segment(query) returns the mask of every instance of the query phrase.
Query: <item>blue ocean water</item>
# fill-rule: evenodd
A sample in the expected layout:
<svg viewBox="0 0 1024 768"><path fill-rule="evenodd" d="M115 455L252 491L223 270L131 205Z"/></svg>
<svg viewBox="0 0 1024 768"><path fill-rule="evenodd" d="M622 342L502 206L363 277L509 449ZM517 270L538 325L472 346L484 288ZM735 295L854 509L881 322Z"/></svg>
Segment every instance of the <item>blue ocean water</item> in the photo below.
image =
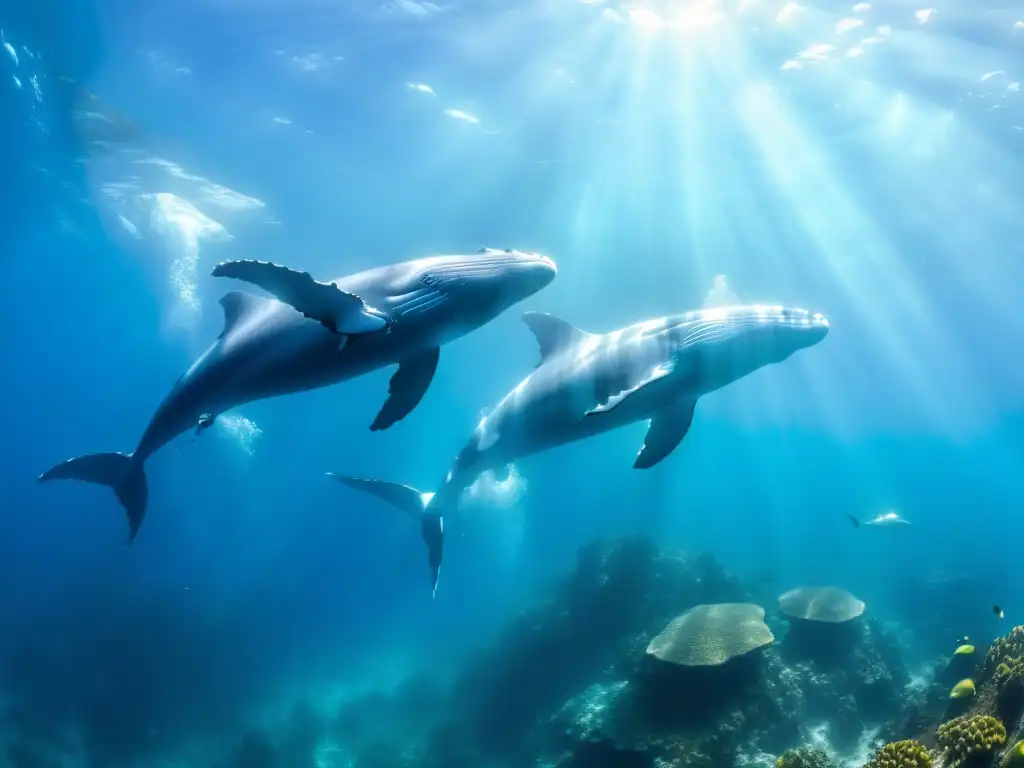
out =
<svg viewBox="0 0 1024 768"><path fill-rule="evenodd" d="M901 630L908 660L920 664L964 633L988 640L1024 619L1018 548L1024 534L1024 366L1024 218L1024 2L784 2L780 0L369 2L238 0L1 0L0 72L3 232L0 590L0 744L64 745L61 765L221 765L210 755L253 730L285 722L297 701L320 711L358 690L389 688L420 672L449 677L574 567L577 550L599 537L642 535L667 548L706 553L746 582L763 605L791 586L834 582L866 601L873 615ZM76 483L36 484L38 474L72 455L133 449L161 398L223 328L219 296L237 287L208 274L223 259L264 259L329 276L433 254L474 252L482 246L540 251L559 263L552 285L445 349L423 403L387 432L367 431L389 390L387 369L331 387L242 405L194 440L187 433L146 463L151 497L144 527L129 547L123 512L107 488ZM519 318L524 310L551 312L593 333L724 301L801 306L827 315L832 330L821 344L700 399L691 433L668 459L645 473L631 468L646 431L641 423L519 461L508 488L481 487L475 511L450 532L441 587L432 600L419 531L399 512L324 478L330 470L435 489L479 419L537 364L537 344ZM912 522L909 530L875 531L850 525L893 508ZM952 634L929 636L936 621Z"/></svg>

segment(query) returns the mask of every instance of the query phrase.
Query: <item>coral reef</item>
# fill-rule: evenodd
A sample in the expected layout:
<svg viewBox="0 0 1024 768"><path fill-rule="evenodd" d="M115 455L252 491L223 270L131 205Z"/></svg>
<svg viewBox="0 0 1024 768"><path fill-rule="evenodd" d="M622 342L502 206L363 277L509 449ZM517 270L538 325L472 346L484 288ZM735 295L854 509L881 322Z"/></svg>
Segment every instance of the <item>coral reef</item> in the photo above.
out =
<svg viewBox="0 0 1024 768"><path fill-rule="evenodd" d="M665 554L644 537L610 541L598 540L580 550L575 568L551 599L514 621L490 648L478 655L454 684L453 699L456 716L463 721L465 732L498 755L515 757L540 718L549 718L571 698L596 683L606 684L627 679L633 669L644 660L650 630L662 627L682 610L701 604L742 600L747 596L738 581L726 575L712 558Z"/></svg>
<svg viewBox="0 0 1024 768"><path fill-rule="evenodd" d="M898 712L899 695L908 678L895 640L874 621L846 621L854 640L846 663L836 669L808 659L788 664L775 648L761 608L748 603L745 589L710 557L665 553L644 538L594 542L581 550L575 569L549 600L513 623L492 647L482 652L455 683L449 707L452 727L462 734L462 746L486 762L565 768L578 766L656 766L660 768L704 768L747 765L807 741L809 726L827 720L833 743L852 748L868 726L877 726ZM433 765L454 765L453 760L433 754Z"/></svg>
<svg viewBox="0 0 1024 768"><path fill-rule="evenodd" d="M1007 736L1005 727L1000 721L993 717L985 715L965 715L949 721L938 727L937 734L938 743L944 754L946 768L956 768L967 763L979 762L993 755L996 749L1006 743Z"/></svg>
<svg viewBox="0 0 1024 768"><path fill-rule="evenodd" d="M953 723L962 723L965 717L984 717L1001 722L1007 735L1023 736L1024 727L1020 717L1024 714L1024 627L1015 627L1003 637L998 638L989 646L982 662L977 661L978 653L953 653L937 665L932 683L913 692L907 699L900 715L892 720L885 729L885 737L893 739L916 737L927 745L934 742L937 727L947 732Z"/></svg>

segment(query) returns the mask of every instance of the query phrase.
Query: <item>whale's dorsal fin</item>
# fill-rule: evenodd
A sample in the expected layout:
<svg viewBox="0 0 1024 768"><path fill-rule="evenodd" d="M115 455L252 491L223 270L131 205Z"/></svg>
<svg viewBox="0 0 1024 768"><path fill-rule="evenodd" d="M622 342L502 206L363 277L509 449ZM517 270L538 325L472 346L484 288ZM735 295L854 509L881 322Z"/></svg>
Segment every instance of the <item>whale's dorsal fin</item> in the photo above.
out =
<svg viewBox="0 0 1024 768"><path fill-rule="evenodd" d="M224 327L219 337L225 337L241 319L246 316L265 300L243 291L231 291L224 295L220 300L224 315Z"/></svg>
<svg viewBox="0 0 1024 768"><path fill-rule="evenodd" d="M536 338L540 348L540 365L566 349L579 343L589 335L561 318L547 313L537 312L526 312L523 316L523 321L532 332Z"/></svg>

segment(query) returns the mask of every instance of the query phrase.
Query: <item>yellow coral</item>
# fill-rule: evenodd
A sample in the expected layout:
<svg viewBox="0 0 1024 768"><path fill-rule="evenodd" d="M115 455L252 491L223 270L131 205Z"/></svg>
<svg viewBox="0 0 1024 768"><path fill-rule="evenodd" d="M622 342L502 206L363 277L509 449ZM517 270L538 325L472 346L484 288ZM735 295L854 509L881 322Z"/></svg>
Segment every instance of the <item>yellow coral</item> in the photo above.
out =
<svg viewBox="0 0 1024 768"><path fill-rule="evenodd" d="M932 768L932 757L922 744L914 740L905 740L884 745L874 756L864 768Z"/></svg>
<svg viewBox="0 0 1024 768"><path fill-rule="evenodd" d="M947 768L957 768L970 758L992 753L996 748L1006 743L1006 731L1004 725L992 716L969 716L965 715L951 720L939 726L937 732L938 742L945 754Z"/></svg>

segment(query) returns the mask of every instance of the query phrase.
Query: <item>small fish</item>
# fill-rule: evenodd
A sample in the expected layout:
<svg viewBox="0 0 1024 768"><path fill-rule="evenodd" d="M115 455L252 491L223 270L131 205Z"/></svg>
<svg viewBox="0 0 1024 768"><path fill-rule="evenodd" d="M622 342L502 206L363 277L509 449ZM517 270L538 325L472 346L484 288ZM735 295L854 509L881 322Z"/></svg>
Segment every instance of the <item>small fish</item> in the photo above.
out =
<svg viewBox="0 0 1024 768"><path fill-rule="evenodd" d="M969 655L975 653L975 646L968 644L960 644L954 652L954 655Z"/></svg>
<svg viewBox="0 0 1024 768"><path fill-rule="evenodd" d="M183 585L183 590L186 592L190 592L192 591L192 587L189 585Z"/></svg>
<svg viewBox="0 0 1024 768"><path fill-rule="evenodd" d="M856 517L851 514L847 514L847 516L851 522L854 528L860 528L860 521Z"/></svg>
<svg viewBox="0 0 1024 768"><path fill-rule="evenodd" d="M1003 609L997 604L993 606L993 611L996 616L1000 619L1004 619L1005 617Z"/></svg>
<svg viewBox="0 0 1024 768"><path fill-rule="evenodd" d="M971 679L964 679L957 683L952 689L950 695L950 699L963 699L973 697L976 692L975 682Z"/></svg>

